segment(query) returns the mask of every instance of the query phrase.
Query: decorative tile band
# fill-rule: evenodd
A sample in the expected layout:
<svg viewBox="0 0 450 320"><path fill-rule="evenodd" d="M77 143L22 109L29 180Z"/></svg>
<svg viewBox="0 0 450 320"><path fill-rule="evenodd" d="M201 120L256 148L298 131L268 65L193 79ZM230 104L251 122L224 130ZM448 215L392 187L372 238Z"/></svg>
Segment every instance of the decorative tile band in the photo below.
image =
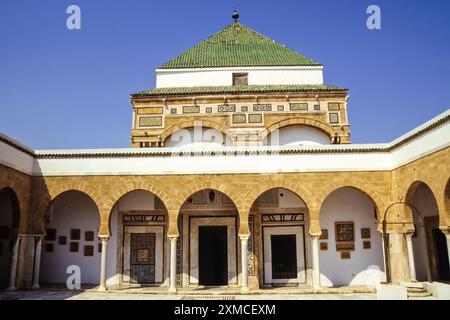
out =
<svg viewBox="0 0 450 320"><path fill-rule="evenodd" d="M248 255L248 275L255 275L254 260L254 215L250 215L248 219L248 224L250 232L250 234L247 245Z"/></svg>
<svg viewBox="0 0 450 320"><path fill-rule="evenodd" d="M246 123L246 115L244 114L233 114L233 117L232 118L233 124L241 124Z"/></svg>
<svg viewBox="0 0 450 320"><path fill-rule="evenodd" d="M270 104L254 104L253 107L253 111L272 111L272 105Z"/></svg>
<svg viewBox="0 0 450 320"><path fill-rule="evenodd" d="M308 104L306 103L290 103L290 110L293 111L307 111L308 109Z"/></svg>
<svg viewBox="0 0 450 320"><path fill-rule="evenodd" d="M249 123L262 123L262 114L249 114Z"/></svg>
<svg viewBox="0 0 450 320"><path fill-rule="evenodd" d="M182 287L183 283L183 219L181 216L178 220L178 224L179 236L176 243L176 283L177 287Z"/></svg>
<svg viewBox="0 0 450 320"><path fill-rule="evenodd" d="M328 110L333 111L339 111L340 109L340 104L338 103L328 103Z"/></svg>
<svg viewBox="0 0 450 320"><path fill-rule="evenodd" d="M236 110L236 106L234 105L219 105L218 107L218 111L221 112L235 112Z"/></svg>
<svg viewBox="0 0 450 320"><path fill-rule="evenodd" d="M331 124L335 124L339 123L339 117L338 113L330 113L329 116L329 120Z"/></svg>
<svg viewBox="0 0 450 320"><path fill-rule="evenodd" d="M198 106L183 106L182 108L182 112L185 113L199 113L200 111L200 107Z"/></svg>
<svg viewBox="0 0 450 320"><path fill-rule="evenodd" d="M163 112L163 107L150 107L148 108L139 108L138 107L137 112L139 115L144 114L162 114Z"/></svg>
<svg viewBox="0 0 450 320"><path fill-rule="evenodd" d="M157 127L162 126L162 117L160 116L156 117L140 117L139 120L139 126L142 127Z"/></svg>

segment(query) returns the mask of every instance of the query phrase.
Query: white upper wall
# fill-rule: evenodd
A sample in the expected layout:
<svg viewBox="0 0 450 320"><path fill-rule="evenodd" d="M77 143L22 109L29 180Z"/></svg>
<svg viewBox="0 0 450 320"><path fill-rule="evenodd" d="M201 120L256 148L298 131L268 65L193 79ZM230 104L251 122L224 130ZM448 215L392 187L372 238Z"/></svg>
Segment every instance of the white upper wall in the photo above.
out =
<svg viewBox="0 0 450 320"><path fill-rule="evenodd" d="M275 146L289 146L312 145L318 145L331 144L329 136L324 132L314 128L314 127L302 125L293 125L289 126L286 126L272 132L269 136L267 140L266 145Z"/></svg>
<svg viewBox="0 0 450 320"><path fill-rule="evenodd" d="M209 68L187 69L156 69L156 88L171 87L217 86L232 86L232 73L248 73L248 85L312 85L323 84L323 66L298 66L296 67L259 67Z"/></svg>
<svg viewBox="0 0 450 320"><path fill-rule="evenodd" d="M6 166L14 169L28 174L32 174L34 168L37 162L33 156L13 146L14 145L29 151L32 154L33 150L27 148L16 141L0 133L0 151L0 163ZM11 143L6 143L7 140Z"/></svg>

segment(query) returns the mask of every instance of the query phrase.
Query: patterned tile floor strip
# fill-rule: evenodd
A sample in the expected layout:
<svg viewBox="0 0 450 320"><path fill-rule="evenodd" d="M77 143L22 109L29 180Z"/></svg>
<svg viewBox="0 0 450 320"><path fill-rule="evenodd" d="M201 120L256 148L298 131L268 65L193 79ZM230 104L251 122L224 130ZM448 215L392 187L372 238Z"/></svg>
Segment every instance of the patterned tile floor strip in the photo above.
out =
<svg viewBox="0 0 450 320"><path fill-rule="evenodd" d="M217 296L219 295L202 296L196 295L194 296L184 296L180 299L183 300L236 300L235 297L236 296L229 295Z"/></svg>

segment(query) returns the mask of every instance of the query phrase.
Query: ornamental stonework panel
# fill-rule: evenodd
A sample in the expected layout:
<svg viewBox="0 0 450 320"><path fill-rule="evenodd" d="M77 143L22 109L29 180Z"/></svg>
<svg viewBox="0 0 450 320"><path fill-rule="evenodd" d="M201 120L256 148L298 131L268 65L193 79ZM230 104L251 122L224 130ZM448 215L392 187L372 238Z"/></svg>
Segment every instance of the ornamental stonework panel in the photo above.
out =
<svg viewBox="0 0 450 320"><path fill-rule="evenodd" d="M178 220L178 224L179 236L176 243L176 283L177 287L182 287L183 283L183 217L181 216Z"/></svg>
<svg viewBox="0 0 450 320"><path fill-rule="evenodd" d="M248 275L252 276L255 275L254 258L254 215L250 215L249 218L248 224L250 232L250 233L247 246L248 256Z"/></svg>
<svg viewBox="0 0 450 320"><path fill-rule="evenodd" d="M139 126L142 127L158 127L162 126L162 117L160 116L156 116L154 117L140 117L139 120Z"/></svg>

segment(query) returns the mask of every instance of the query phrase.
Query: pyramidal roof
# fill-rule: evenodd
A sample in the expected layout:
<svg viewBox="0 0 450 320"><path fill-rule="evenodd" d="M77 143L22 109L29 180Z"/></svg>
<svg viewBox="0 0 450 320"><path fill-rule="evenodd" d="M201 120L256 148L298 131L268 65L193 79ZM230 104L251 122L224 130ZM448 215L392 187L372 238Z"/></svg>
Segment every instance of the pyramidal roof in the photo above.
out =
<svg viewBox="0 0 450 320"><path fill-rule="evenodd" d="M173 59L161 65L158 69L200 68L229 67L277 66L320 66L321 64L300 54L293 50L237 22L234 22L200 43L189 49Z"/></svg>

